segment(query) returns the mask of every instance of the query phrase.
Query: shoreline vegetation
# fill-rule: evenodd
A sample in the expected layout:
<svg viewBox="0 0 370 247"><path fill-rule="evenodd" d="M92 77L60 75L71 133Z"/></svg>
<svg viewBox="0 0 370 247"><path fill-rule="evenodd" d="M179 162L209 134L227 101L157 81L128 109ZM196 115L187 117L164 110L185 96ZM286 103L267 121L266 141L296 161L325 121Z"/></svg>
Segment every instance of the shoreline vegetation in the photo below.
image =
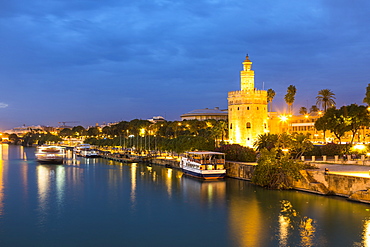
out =
<svg viewBox="0 0 370 247"><path fill-rule="evenodd" d="M178 156L186 151L205 150L222 152L226 154L226 159L230 161L243 162L257 162L252 182L263 187L271 189L292 189L294 181L301 178L299 171L304 168L303 162L299 159L303 156L334 156L353 155L357 156L366 154L366 149L355 149L353 145L329 143L324 145L315 145L309 140L309 136L300 133L266 134L260 135L254 144L254 148L244 147L237 144L229 144L225 141L228 137L228 122L221 120L212 120L200 121L196 120L180 121L164 121L153 123L146 120L135 119L129 122L124 121L101 128L97 127L91 127L87 129L81 126L70 128L64 128L56 132L48 132L38 129L32 130L21 137L14 134L9 135L8 139L11 144L18 144L26 146L61 143L68 146L72 146L78 143L87 143L102 149L110 149L116 152L127 152L138 155L154 157L162 153L168 153L174 156Z"/></svg>

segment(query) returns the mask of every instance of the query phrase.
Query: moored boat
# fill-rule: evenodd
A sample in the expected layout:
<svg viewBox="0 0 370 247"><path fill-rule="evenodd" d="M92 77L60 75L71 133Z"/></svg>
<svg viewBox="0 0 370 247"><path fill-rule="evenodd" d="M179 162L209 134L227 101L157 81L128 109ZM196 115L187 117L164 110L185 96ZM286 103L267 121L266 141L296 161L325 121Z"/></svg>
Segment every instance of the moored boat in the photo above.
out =
<svg viewBox="0 0 370 247"><path fill-rule="evenodd" d="M89 144L77 144L79 145L75 146L73 150L77 156L80 156L82 151L86 150L91 149L91 145Z"/></svg>
<svg viewBox="0 0 370 247"><path fill-rule="evenodd" d="M62 164L65 158L65 148L58 146L48 146L45 145L37 147L35 154L36 158L37 161L41 163L56 164Z"/></svg>
<svg viewBox="0 0 370 247"><path fill-rule="evenodd" d="M195 152L188 152L181 158L180 162L180 166L185 174L199 178L206 179L219 179L224 177L226 173L225 166L225 154L220 152L200 151Z"/></svg>
<svg viewBox="0 0 370 247"><path fill-rule="evenodd" d="M79 155L86 158L95 158L100 157L99 151L95 149L88 149L86 148L81 150Z"/></svg>

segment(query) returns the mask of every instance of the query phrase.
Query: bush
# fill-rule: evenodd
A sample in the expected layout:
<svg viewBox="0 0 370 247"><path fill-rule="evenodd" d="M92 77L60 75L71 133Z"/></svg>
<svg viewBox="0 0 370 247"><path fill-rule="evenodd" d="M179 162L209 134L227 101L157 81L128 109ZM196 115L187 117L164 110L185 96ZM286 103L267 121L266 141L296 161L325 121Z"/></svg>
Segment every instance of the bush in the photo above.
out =
<svg viewBox="0 0 370 247"><path fill-rule="evenodd" d="M276 148L269 151L267 149L263 149L260 156L258 160L258 165L257 165L252 178L252 182L263 187L271 189L289 189L293 188L293 180L298 180L301 176L300 171L302 168L302 164L293 159L290 159L288 155L278 155Z"/></svg>
<svg viewBox="0 0 370 247"><path fill-rule="evenodd" d="M322 155L332 156L341 154L341 147L342 145L337 144L333 143L329 143L321 147L322 153Z"/></svg>
<svg viewBox="0 0 370 247"><path fill-rule="evenodd" d="M318 145L313 145L313 148L311 150L307 151L302 155L307 156L319 156L323 155L322 152L322 147L324 146Z"/></svg>
<svg viewBox="0 0 370 247"><path fill-rule="evenodd" d="M216 147L216 151L225 153L226 155L226 159L229 160L233 161L250 162L255 162L256 160L256 152L254 149L247 147L242 146L238 144L229 144L227 145L222 145L221 147L217 148Z"/></svg>

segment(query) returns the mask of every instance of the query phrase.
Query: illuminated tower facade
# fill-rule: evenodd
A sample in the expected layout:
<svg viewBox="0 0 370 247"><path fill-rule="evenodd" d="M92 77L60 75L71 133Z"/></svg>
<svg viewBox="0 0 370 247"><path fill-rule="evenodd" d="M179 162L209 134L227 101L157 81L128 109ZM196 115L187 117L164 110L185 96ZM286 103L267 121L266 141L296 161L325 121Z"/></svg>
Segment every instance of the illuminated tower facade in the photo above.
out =
<svg viewBox="0 0 370 247"><path fill-rule="evenodd" d="M254 86L254 72L252 69L252 63L247 55L245 60L243 63L243 69L240 73L241 91L233 91L228 93L228 108L229 130L229 142L235 144L239 144L243 146L252 147L258 136L259 135L268 132L267 94L267 91L263 90L257 90Z"/></svg>

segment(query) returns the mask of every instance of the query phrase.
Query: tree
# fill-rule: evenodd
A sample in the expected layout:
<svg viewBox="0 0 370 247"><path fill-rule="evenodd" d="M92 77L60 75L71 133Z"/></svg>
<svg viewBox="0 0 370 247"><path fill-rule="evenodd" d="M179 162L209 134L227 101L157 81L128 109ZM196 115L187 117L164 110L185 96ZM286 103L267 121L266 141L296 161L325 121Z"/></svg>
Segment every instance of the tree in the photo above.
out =
<svg viewBox="0 0 370 247"><path fill-rule="evenodd" d="M303 133L297 134L297 133L293 135L292 140L292 146L291 153L294 154L296 159L302 156L303 154L304 153L313 149L313 145L311 141L309 139L309 134L301 134Z"/></svg>
<svg viewBox="0 0 370 247"><path fill-rule="evenodd" d="M90 127L87 131L87 135L90 136L98 136L100 134L100 130L96 127Z"/></svg>
<svg viewBox="0 0 370 247"><path fill-rule="evenodd" d="M293 180L298 180L301 176L300 171L302 167L301 163L300 163L293 159L290 159L289 155L279 155L276 149L269 150L263 149L259 158L252 178L252 182L263 187L274 189L289 189L293 188Z"/></svg>
<svg viewBox="0 0 370 247"><path fill-rule="evenodd" d="M319 108L315 105L312 105L310 109L310 113L315 113L319 112Z"/></svg>
<svg viewBox="0 0 370 247"><path fill-rule="evenodd" d="M370 83L369 83L366 89L365 99L364 97L363 102L364 103L366 103L369 107L370 105Z"/></svg>
<svg viewBox="0 0 370 247"><path fill-rule="evenodd" d="M70 129L69 128L65 128L63 129L59 132L59 136L67 137L71 137L74 136L74 132Z"/></svg>
<svg viewBox="0 0 370 247"><path fill-rule="evenodd" d="M291 149L293 145L292 145L293 143L292 136L286 133L282 133L278 135L278 138L276 143L276 147L278 151L281 150Z"/></svg>
<svg viewBox="0 0 370 247"><path fill-rule="evenodd" d="M272 102L276 94L274 90L272 89L268 89L267 92L267 102L270 106L270 111L272 111Z"/></svg>
<svg viewBox="0 0 370 247"><path fill-rule="evenodd" d="M82 126L76 126L72 128L72 132L78 135L79 136L85 136L86 134L86 129Z"/></svg>
<svg viewBox="0 0 370 247"><path fill-rule="evenodd" d="M355 104L352 104L347 106L343 106L339 109L331 108L327 109L324 115L318 119L315 123L315 128L318 130L329 130L335 135L340 144L341 138L346 132L351 131L352 135L351 143L353 142L355 135L362 126L369 126L370 120L367 110L366 106L359 106Z"/></svg>
<svg viewBox="0 0 370 247"><path fill-rule="evenodd" d="M343 108L343 117L346 121L344 122L348 125L348 129L352 132L352 136L351 143L352 144L354 140L354 137L361 127L365 126L369 126L370 120L370 118L366 107L362 105L358 106L357 104L352 104L348 106L342 106L341 109Z"/></svg>
<svg viewBox="0 0 370 247"><path fill-rule="evenodd" d="M289 114L292 114L292 107L295 100L296 91L296 87L292 85L290 85L287 89L287 93L284 98L286 103L287 103L288 107L288 110Z"/></svg>
<svg viewBox="0 0 370 247"><path fill-rule="evenodd" d="M335 95L331 90L327 89L323 89L318 92L318 96L316 98L316 104L319 108L321 106L325 113L327 109L331 107L334 107L336 103L335 103L334 99L335 99L334 95Z"/></svg>
<svg viewBox="0 0 370 247"><path fill-rule="evenodd" d="M216 151L225 153L226 155L226 159L229 160L233 161L250 162L255 162L256 160L256 152L251 148L242 146L238 144L229 144L227 145L221 145L218 149L217 147Z"/></svg>
<svg viewBox="0 0 370 247"><path fill-rule="evenodd" d="M18 144L18 143L20 139L17 135L18 134L13 134L15 133L11 134L10 134L8 138L11 143L14 144Z"/></svg>
<svg viewBox="0 0 370 247"><path fill-rule="evenodd" d="M276 144L278 139L278 135L277 134L273 134L267 133L266 134L262 134L258 135L257 139L254 143L253 145L256 150L256 151L260 151L265 148L269 150L276 147L275 146Z"/></svg>
<svg viewBox="0 0 370 247"><path fill-rule="evenodd" d="M301 107L299 110L299 114L304 115L306 115L308 112L306 107Z"/></svg>
<svg viewBox="0 0 370 247"><path fill-rule="evenodd" d="M338 109L333 108L329 108L322 117L318 118L316 122L315 123L315 128L318 130L322 130L325 132L327 130L331 131L336 137L338 140L340 144L341 141L341 137L346 133L344 132L349 131L348 124L343 116L345 115L344 112L344 108ZM324 137L325 139L325 134Z"/></svg>

